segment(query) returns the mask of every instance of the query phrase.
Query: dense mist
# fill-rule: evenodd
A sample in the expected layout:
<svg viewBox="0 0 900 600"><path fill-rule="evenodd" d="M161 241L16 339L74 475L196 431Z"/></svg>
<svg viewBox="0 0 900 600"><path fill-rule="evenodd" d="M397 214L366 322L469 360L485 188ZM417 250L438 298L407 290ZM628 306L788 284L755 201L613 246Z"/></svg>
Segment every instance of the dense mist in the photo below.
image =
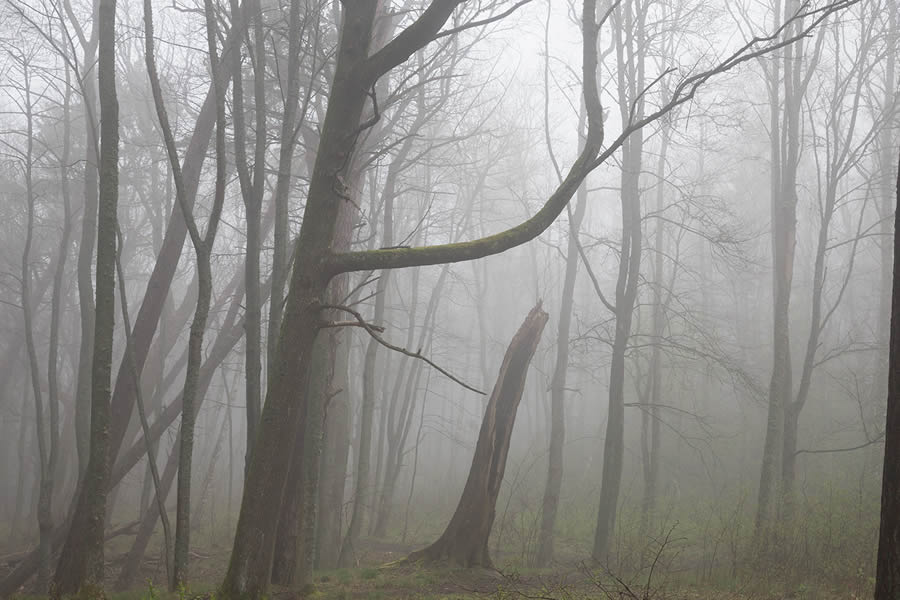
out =
<svg viewBox="0 0 900 600"><path fill-rule="evenodd" d="M5 0L0 6L0 597L243 598L819 598L900 598L900 377L900 297L894 289L894 220L898 193L900 12L896 0L183 0Z"/></svg>

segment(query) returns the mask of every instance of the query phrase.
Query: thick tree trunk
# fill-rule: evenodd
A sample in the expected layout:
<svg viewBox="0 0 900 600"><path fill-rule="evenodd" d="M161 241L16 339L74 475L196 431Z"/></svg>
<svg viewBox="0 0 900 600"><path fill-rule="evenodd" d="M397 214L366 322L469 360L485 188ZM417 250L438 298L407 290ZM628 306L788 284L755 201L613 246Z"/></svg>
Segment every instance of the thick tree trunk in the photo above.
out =
<svg viewBox="0 0 900 600"><path fill-rule="evenodd" d="M272 582L281 585L293 585L302 588L309 583L308 576L311 572L311 565L306 561L313 556L317 507L318 473L323 423L322 419L329 386L333 376L331 371L335 361L332 353L334 348L333 330L321 333L315 344L312 372L306 394L308 398L308 415L303 433L297 435L291 458L292 463L288 478L288 485L282 505L273 563Z"/></svg>
<svg viewBox="0 0 900 600"><path fill-rule="evenodd" d="M467 481L457 508L446 529L439 539L426 548L410 555L408 560L443 561L465 567L491 567L488 542L496 511L496 503L502 481L518 406L523 394L529 366L549 316L538 303L529 313L510 343L499 371L497 381L488 402Z"/></svg>

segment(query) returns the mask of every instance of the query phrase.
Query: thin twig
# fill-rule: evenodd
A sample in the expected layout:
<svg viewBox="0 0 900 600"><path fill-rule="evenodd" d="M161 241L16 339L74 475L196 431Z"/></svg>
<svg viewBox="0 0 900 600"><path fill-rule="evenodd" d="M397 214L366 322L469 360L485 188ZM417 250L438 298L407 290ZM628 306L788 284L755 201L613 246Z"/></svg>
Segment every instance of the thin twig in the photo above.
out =
<svg viewBox="0 0 900 600"><path fill-rule="evenodd" d="M413 352L404 348L391 344L378 335L379 328L368 323L359 312L345 306L328 304L321 304L319 308L343 311L355 317L360 326L366 330L372 338L385 347L394 351L423 361L456 383L469 390L482 395L486 395L484 392L466 383L438 365L428 358L422 355L420 351Z"/></svg>

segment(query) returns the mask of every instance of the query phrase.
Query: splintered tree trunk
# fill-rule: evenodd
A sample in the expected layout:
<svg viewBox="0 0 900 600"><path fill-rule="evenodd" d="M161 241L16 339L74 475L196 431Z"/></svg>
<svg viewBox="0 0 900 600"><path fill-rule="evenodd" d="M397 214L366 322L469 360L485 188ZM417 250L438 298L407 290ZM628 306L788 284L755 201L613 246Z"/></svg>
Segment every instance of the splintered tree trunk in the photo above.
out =
<svg viewBox="0 0 900 600"><path fill-rule="evenodd" d="M894 237L893 283L889 356L889 374L882 488L881 516L874 600L895 600L900 597L900 238ZM896 190L898 202L900 204L900 167L898 167L897 185ZM900 211L895 211L895 231L900 229Z"/></svg>
<svg viewBox="0 0 900 600"><path fill-rule="evenodd" d="M491 567L488 549L488 541L495 516L496 503L505 470L507 456L518 406L523 394L528 368L549 316L538 303L529 313L508 347L485 412L471 467L463 493L453 517L441 537L428 547L410 555L409 560L445 561L465 567Z"/></svg>

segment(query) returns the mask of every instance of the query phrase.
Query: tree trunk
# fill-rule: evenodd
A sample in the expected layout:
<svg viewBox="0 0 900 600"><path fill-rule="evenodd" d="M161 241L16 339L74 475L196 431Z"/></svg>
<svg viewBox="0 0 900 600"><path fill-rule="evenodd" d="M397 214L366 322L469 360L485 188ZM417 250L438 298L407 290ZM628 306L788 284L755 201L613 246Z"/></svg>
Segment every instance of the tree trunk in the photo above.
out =
<svg viewBox="0 0 900 600"><path fill-rule="evenodd" d="M900 237L894 236L893 290L892 295L889 375L881 504L881 515L874 599L879 600L897 600L900 596ZM900 230L900 166L898 166L896 190L897 204L894 221L895 232Z"/></svg>
<svg viewBox="0 0 900 600"><path fill-rule="evenodd" d="M571 319L574 302L574 292L577 275L578 257L577 238L587 205L587 188L583 184L577 192L575 210L569 214L569 237L567 245L566 263L560 307L556 344L556 361L551 381L551 411L547 477L541 509L541 521L535 563L536 567L546 567L553 561L555 528L564 467L563 452L565 441L565 401Z"/></svg>
<svg viewBox="0 0 900 600"><path fill-rule="evenodd" d="M82 98L85 124L84 183L81 236L78 246L77 271L76 277L78 289L80 322L80 342L75 401L76 448L78 453L79 481L81 481L87 467L90 449L91 363L93 352L93 343L95 310L93 294L92 266L97 230L98 190L96 99L93 85L84 85ZM97 47L93 42L84 47L83 65L94 65Z"/></svg>
<svg viewBox="0 0 900 600"><path fill-rule="evenodd" d="M778 471L782 463L785 441L785 420L792 418L791 409L793 381L790 341L790 304L796 232L796 171L799 152L799 103L794 62L800 63L799 49L795 58L793 45L786 47L783 61L784 111L780 109L779 88L782 84L779 77L778 61L773 61L770 85L770 129L772 156L771 193L773 277L773 366L769 389L768 413L758 493L755 533L757 543L764 546L769 543L778 497ZM784 15L793 15L792 0L786 0ZM794 25L784 34L791 36Z"/></svg>
<svg viewBox="0 0 900 600"><path fill-rule="evenodd" d="M115 590L124 591L132 587L139 572L141 563L155 528L157 520L161 513L157 510L149 510L144 516L139 527L135 538L130 549L126 555L123 565L115 584ZM164 505L169 493L177 471L178 461L178 454L177 449L181 443L177 436L175 442L171 450L165 467L160 479L160 495L155 494L152 503L157 506Z"/></svg>
<svg viewBox="0 0 900 600"><path fill-rule="evenodd" d="M30 66L26 59L22 59L22 74L24 81L24 107L26 119L26 150L24 161L26 192L26 235L21 261L21 297L26 348L35 412L35 433L38 450L38 472L37 519L39 531L40 563L38 577L38 590L45 594L49 589L52 552L50 539L52 532L52 507L53 474L51 461L55 460L57 435L53 432L59 425L51 418L50 427L46 427L41 377L34 337L34 321L31 294L31 250L34 233L35 207L36 202L32 177L34 161L34 106L30 84ZM59 298L61 278L67 250L63 245L54 275L53 299L51 313L51 333L50 366L55 369L58 342ZM56 397L50 399L52 412L57 412L52 403Z"/></svg>
<svg viewBox="0 0 900 600"><path fill-rule="evenodd" d="M431 545L410 555L408 560L445 561L464 567L492 567L488 549L488 542L496 511L496 503L502 481L518 406L522 398L529 366L549 316L538 303L529 313L510 343L499 371L497 380L487 405L466 484L455 512L443 534Z"/></svg>
<svg viewBox="0 0 900 600"><path fill-rule="evenodd" d="M592 560L596 563L606 562L614 530L624 461L624 396L626 353L630 336L638 283L642 251L642 230L640 177L642 166L644 139L642 129L631 134L624 142L622 148L621 196L622 222L622 240L615 294L615 329L609 376L608 411L598 512L592 555ZM643 118L645 97L644 53L646 46L645 12L635 3L627 2L619 8L614 22L620 114L624 122Z"/></svg>
<svg viewBox="0 0 900 600"><path fill-rule="evenodd" d="M341 547L339 566L349 568L357 559L355 547L362 531L365 515L368 511L370 478L371 446L375 398L375 376L377 356L380 345L376 340L370 338L365 355L363 375L363 397L359 441L357 452L356 484L350 523ZM376 287L376 301L372 324L379 325L383 321L386 291L389 272L382 272Z"/></svg>
<svg viewBox="0 0 900 600"><path fill-rule="evenodd" d="M260 413L262 344L261 339L261 290L260 273L262 200L265 182L266 120L265 87L264 75L265 67L265 51L263 35L263 16L259 1L254 1L253 6L254 99L255 121L254 162L252 178L246 155L246 135L244 119L242 61L240 52L234 52L233 69L233 105L234 153L243 202L246 214L246 261L244 266L246 295L245 322L245 397L247 424L246 453L251 450ZM238 0L230 0L233 22L242 18Z"/></svg>
<svg viewBox="0 0 900 600"><path fill-rule="evenodd" d="M622 174L622 206L623 240L615 298L615 330L610 367L608 401L608 412L597 522L591 559L596 563L602 563L607 560L611 538L614 532L618 500L624 463L624 396L626 353L631 333L631 326L639 276L642 236L640 210L640 192L639 183L643 140L640 132L636 132L623 147Z"/></svg>
<svg viewBox="0 0 900 600"><path fill-rule="evenodd" d="M349 384L349 366L351 341L349 332L345 332L338 336L332 388L333 395L329 399L325 412L325 424L324 447L321 460L319 498L319 514L316 538L317 555L316 566L320 569L337 569L343 532L342 521L351 433L351 424Z"/></svg>
<svg viewBox="0 0 900 600"><path fill-rule="evenodd" d="M118 106L115 77L116 0L99 0L98 21L98 62L100 113L99 210L96 276L96 305L92 373L91 427L89 462L77 500L72 524L65 542L55 576L54 595L67 596L82 592L88 595L101 595L104 575L104 523L110 471L110 402L115 314L115 272L118 190Z"/></svg>

